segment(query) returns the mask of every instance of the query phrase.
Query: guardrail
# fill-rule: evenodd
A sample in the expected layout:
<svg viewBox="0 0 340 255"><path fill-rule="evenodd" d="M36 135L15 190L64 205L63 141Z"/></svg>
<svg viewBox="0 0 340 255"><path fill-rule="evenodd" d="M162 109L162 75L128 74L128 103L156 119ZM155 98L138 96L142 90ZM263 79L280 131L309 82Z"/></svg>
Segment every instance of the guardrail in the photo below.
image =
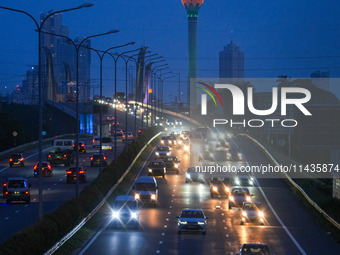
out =
<svg viewBox="0 0 340 255"><path fill-rule="evenodd" d="M34 145L38 145L39 143L39 141L36 141L28 143L12 148L5 151L0 152L0 157L5 156L12 153L21 151L22 150L30 146ZM44 143L52 141L55 139L72 136L75 136L75 134L65 134L63 135L55 136L50 138L44 139L43 142Z"/></svg>
<svg viewBox="0 0 340 255"><path fill-rule="evenodd" d="M319 213L323 215L325 219L326 219L335 227L340 230L340 224L325 212L317 203L313 201L303 189L293 180L292 180L290 176L285 173L282 173L287 180L298 190L300 191L300 192L304 197ZM275 164L278 166L280 165L279 163L269 151L259 142L254 138L246 134L242 134L251 140L259 146Z"/></svg>
<svg viewBox="0 0 340 255"><path fill-rule="evenodd" d="M50 255L57 251L63 244L67 241L80 229L92 218L105 203L107 200L115 190L119 184L123 181L126 176L130 171L135 163L139 157L150 143L159 136L162 132L159 132L159 133L152 137L144 146L139 152L124 173L117 182L109 191L106 195L101 201L84 219L74 228L58 242L51 247L48 251L43 254L46 255Z"/></svg>

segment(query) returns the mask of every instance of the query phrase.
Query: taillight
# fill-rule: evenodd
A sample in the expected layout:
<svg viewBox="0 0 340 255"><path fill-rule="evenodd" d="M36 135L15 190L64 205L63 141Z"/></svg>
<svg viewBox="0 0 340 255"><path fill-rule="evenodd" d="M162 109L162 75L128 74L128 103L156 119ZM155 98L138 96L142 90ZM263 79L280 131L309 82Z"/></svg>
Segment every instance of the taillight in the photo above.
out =
<svg viewBox="0 0 340 255"><path fill-rule="evenodd" d="M67 171L67 174L72 174L72 171Z"/></svg>
<svg viewBox="0 0 340 255"><path fill-rule="evenodd" d="M34 168L35 171L37 169L37 165L35 165Z"/></svg>
<svg viewBox="0 0 340 255"><path fill-rule="evenodd" d="M13 160L11 157L9 161L12 162Z"/></svg>
<svg viewBox="0 0 340 255"><path fill-rule="evenodd" d="M20 161L23 161L25 159L21 158L20 157Z"/></svg>
<svg viewBox="0 0 340 255"><path fill-rule="evenodd" d="M29 192L26 190L25 194L28 195Z"/></svg>
<svg viewBox="0 0 340 255"><path fill-rule="evenodd" d="M84 174L84 170L80 170L82 171L79 171L79 174Z"/></svg>
<svg viewBox="0 0 340 255"><path fill-rule="evenodd" d="M64 155L65 159L67 156L65 153Z"/></svg>
<svg viewBox="0 0 340 255"><path fill-rule="evenodd" d="M106 160L106 157L104 155L103 159Z"/></svg>
<svg viewBox="0 0 340 255"><path fill-rule="evenodd" d="M51 155L48 155L48 158L51 158Z"/></svg>
<svg viewBox="0 0 340 255"><path fill-rule="evenodd" d="M91 160L93 160L93 157L91 157Z"/></svg>
<svg viewBox="0 0 340 255"><path fill-rule="evenodd" d="M6 187L7 185L7 183L5 183L4 182L3 187Z"/></svg>
<svg viewBox="0 0 340 255"><path fill-rule="evenodd" d="M51 165L48 165L48 169L51 170Z"/></svg>
<svg viewBox="0 0 340 255"><path fill-rule="evenodd" d="M7 192L6 190L5 195L8 195L8 191Z"/></svg>
<svg viewBox="0 0 340 255"><path fill-rule="evenodd" d="M95 139L94 138L92 142L95 143Z"/></svg>

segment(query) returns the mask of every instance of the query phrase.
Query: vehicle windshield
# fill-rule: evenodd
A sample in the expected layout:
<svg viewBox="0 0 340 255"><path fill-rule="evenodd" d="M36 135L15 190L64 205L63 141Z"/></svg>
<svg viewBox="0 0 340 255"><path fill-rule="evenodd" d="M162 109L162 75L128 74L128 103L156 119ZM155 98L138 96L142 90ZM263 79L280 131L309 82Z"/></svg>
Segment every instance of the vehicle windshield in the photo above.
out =
<svg viewBox="0 0 340 255"><path fill-rule="evenodd" d="M76 167L71 167L73 168L69 168L68 171L74 171L72 172L76 171ZM83 170L81 167L79 169L80 171Z"/></svg>
<svg viewBox="0 0 340 255"><path fill-rule="evenodd" d="M245 203L242 208L244 210L261 210L262 206L259 204L257 204Z"/></svg>
<svg viewBox="0 0 340 255"><path fill-rule="evenodd" d="M162 162L151 162L150 161L149 166L162 166L165 164Z"/></svg>
<svg viewBox="0 0 340 255"><path fill-rule="evenodd" d="M202 212L200 211L192 211L186 210L182 212L181 217L184 218L202 218L204 217Z"/></svg>
<svg viewBox="0 0 340 255"><path fill-rule="evenodd" d="M135 188L136 190L145 191L155 191L155 184L153 183L136 183Z"/></svg>
<svg viewBox="0 0 340 255"><path fill-rule="evenodd" d="M127 210L136 211L138 209L137 202L135 201L115 201L113 207L114 210Z"/></svg>
<svg viewBox="0 0 340 255"><path fill-rule="evenodd" d="M169 151L169 147L158 147L158 151Z"/></svg>
<svg viewBox="0 0 340 255"><path fill-rule="evenodd" d="M167 137L163 137L160 139L164 140L168 140L168 138Z"/></svg>
<svg viewBox="0 0 340 255"><path fill-rule="evenodd" d="M26 186L26 184L24 180L10 180L8 184L8 188L25 188Z"/></svg>
<svg viewBox="0 0 340 255"><path fill-rule="evenodd" d="M13 159L17 159L21 158L21 155L19 154L12 154L11 157Z"/></svg>
<svg viewBox="0 0 340 255"><path fill-rule="evenodd" d="M249 195L249 192L245 190L235 190L232 192L234 196L244 196Z"/></svg>
<svg viewBox="0 0 340 255"><path fill-rule="evenodd" d="M112 142L111 138L105 137L103 138L102 139L102 143L111 143Z"/></svg>
<svg viewBox="0 0 340 255"><path fill-rule="evenodd" d="M61 151L61 148L60 147L56 147L54 148L49 152L52 153L57 153Z"/></svg>

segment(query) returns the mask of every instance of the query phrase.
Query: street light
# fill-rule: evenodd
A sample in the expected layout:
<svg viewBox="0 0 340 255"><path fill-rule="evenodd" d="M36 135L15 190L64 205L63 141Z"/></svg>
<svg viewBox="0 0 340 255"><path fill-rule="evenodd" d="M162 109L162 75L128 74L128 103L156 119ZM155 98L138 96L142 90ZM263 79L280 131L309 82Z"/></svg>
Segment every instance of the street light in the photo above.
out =
<svg viewBox="0 0 340 255"><path fill-rule="evenodd" d="M42 32L47 34L61 37L66 39L70 42L72 43L76 50L76 97L77 95L76 102L76 154L76 198L79 194L79 150L78 146L79 142L79 51L85 41L91 38L97 37L110 34L120 32L117 30L111 30L111 31L103 33L93 35L85 37L78 44L76 43L70 38L66 36L43 31ZM101 146L100 144L100 148L101 150Z"/></svg>
<svg viewBox="0 0 340 255"><path fill-rule="evenodd" d="M54 15L54 14L71 11L93 6L94 4L90 3L86 3L77 7L56 11L49 14L42 20L40 20L40 26L36 19L32 15L25 11L6 7L0 5L0 9L4 9L7 10L21 13L27 15L34 22L36 26L36 30L38 31L38 86L39 90L38 94L39 100L39 136L38 134L39 140L38 146L39 162L39 198L38 196L39 202L39 219L42 219L43 215L43 203L42 180L42 105L43 107L42 98L43 98L42 91L41 67L41 34L43 26L47 19Z"/></svg>
<svg viewBox="0 0 340 255"><path fill-rule="evenodd" d="M91 50L92 50L99 56L100 60L100 98L102 98L102 75L103 59L104 57L110 50L127 46L136 44L134 43L136 42L131 42L123 45L115 46L111 47L104 51L98 50L90 47L86 47ZM102 172L102 148L102 103L100 103L100 133L100 147L99 151L100 157L100 162L99 173L101 176ZM115 125L117 125L117 121L115 118Z"/></svg>
<svg viewBox="0 0 340 255"><path fill-rule="evenodd" d="M163 109L163 97L164 99L163 94L164 94L163 91L163 84L165 80L175 77L176 76L172 75L167 77L166 77L162 79L162 78L160 78L161 82L161 96L162 98L161 109ZM161 77L161 75L159 76Z"/></svg>

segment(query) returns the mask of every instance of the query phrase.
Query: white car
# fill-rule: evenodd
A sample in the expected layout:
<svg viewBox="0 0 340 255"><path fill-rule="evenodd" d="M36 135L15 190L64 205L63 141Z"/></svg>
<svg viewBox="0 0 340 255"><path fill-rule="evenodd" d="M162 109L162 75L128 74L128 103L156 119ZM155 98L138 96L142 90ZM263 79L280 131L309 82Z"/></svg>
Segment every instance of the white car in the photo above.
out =
<svg viewBox="0 0 340 255"><path fill-rule="evenodd" d="M185 175L185 183L192 182L199 182L204 183L204 178L203 174L198 171L196 171L195 167L189 167L186 172Z"/></svg>
<svg viewBox="0 0 340 255"><path fill-rule="evenodd" d="M244 202L242 206L241 213L241 220L240 224L242 225L247 222L257 222L261 224L262 225L264 225L264 214L262 206L260 202Z"/></svg>
<svg viewBox="0 0 340 255"><path fill-rule="evenodd" d="M161 159L165 157L166 156L171 156L171 151L169 147L170 146L166 146L158 145L155 152L155 158L157 159Z"/></svg>
<svg viewBox="0 0 340 255"><path fill-rule="evenodd" d="M206 234L207 225L207 221L205 220L209 217L206 217L201 209L183 209L180 216L177 216L178 220L178 234L180 234L184 231L192 232L191 231L197 232L201 232L204 234Z"/></svg>

